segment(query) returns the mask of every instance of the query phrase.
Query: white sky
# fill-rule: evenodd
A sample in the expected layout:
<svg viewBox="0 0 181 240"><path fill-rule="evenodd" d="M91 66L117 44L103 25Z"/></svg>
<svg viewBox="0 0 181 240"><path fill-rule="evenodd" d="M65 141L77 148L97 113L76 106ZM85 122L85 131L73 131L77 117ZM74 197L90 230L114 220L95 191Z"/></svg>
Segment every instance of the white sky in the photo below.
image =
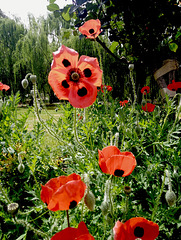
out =
<svg viewBox="0 0 181 240"><path fill-rule="evenodd" d="M13 18L13 16L15 16L21 19L21 22L28 26L28 13L29 13L33 14L36 18L40 16L47 16L47 14L49 11L47 9L47 5L49 5L49 1L47 0L0 0L0 8L3 12L6 15L11 18ZM64 7L65 5L73 3L72 2L72 0L56 0L55 3L59 5L60 9Z"/></svg>

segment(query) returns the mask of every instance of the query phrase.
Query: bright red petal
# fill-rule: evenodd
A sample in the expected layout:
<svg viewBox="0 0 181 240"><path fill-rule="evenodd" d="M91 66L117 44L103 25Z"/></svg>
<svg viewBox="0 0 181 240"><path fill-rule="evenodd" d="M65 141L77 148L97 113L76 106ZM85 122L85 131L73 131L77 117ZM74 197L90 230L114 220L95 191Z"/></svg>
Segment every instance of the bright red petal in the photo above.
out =
<svg viewBox="0 0 181 240"><path fill-rule="evenodd" d="M151 221L148 221L148 220L141 217L136 217L131 219L130 219L124 223L125 227L125 228L127 232L128 239L133 240L135 240L135 238L140 238L143 240L153 240L157 238L159 234L159 226L155 223Z"/></svg>
<svg viewBox="0 0 181 240"><path fill-rule="evenodd" d="M91 83L96 86L101 86L102 82L102 71L99 66L99 64L97 58L85 56L86 55L82 55L79 60L78 64L78 68L82 71L87 81Z"/></svg>
<svg viewBox="0 0 181 240"><path fill-rule="evenodd" d="M77 233L77 229L75 228L69 227L55 234L51 239L52 240L74 240Z"/></svg>
<svg viewBox="0 0 181 240"><path fill-rule="evenodd" d="M10 89L11 88L7 85L0 82L0 89L1 91L4 90L6 91Z"/></svg>
<svg viewBox="0 0 181 240"><path fill-rule="evenodd" d="M155 105L150 103L146 103L145 106L142 106L142 110L146 111L147 112L153 112L155 108Z"/></svg>
<svg viewBox="0 0 181 240"><path fill-rule="evenodd" d="M66 183L66 184L61 186L53 195L48 205L48 209L53 211L62 210L68 210L71 208L76 206L80 201L84 195L84 194L86 187L85 183L80 180L73 180ZM74 203L74 206L71 207L71 203Z"/></svg>
<svg viewBox="0 0 181 240"><path fill-rule="evenodd" d="M78 84L75 83L71 88L70 90L69 97L69 101L72 106L76 108L83 108L87 107L91 105L95 102L97 95L97 87L93 85L86 81L83 81Z"/></svg>
<svg viewBox="0 0 181 240"><path fill-rule="evenodd" d="M118 221L117 221L113 229L114 235L114 240L126 240L126 233L124 228L124 224L122 222Z"/></svg>
<svg viewBox="0 0 181 240"><path fill-rule="evenodd" d="M118 176L124 177L130 175L134 169L136 165L136 160L134 156L132 156L130 157L123 154L119 155L114 155L107 160L106 163L106 164L109 174L114 175L120 177Z"/></svg>

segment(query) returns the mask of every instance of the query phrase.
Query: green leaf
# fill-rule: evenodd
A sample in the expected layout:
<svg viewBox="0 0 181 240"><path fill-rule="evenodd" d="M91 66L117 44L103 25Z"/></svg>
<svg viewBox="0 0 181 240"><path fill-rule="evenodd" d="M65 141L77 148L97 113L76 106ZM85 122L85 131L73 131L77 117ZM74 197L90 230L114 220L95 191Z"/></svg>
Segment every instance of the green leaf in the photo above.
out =
<svg viewBox="0 0 181 240"><path fill-rule="evenodd" d="M59 6L56 4L52 3L48 5L47 8L49 11L54 11L59 10Z"/></svg>
<svg viewBox="0 0 181 240"><path fill-rule="evenodd" d="M56 0L49 0L50 4L54 3Z"/></svg>
<svg viewBox="0 0 181 240"><path fill-rule="evenodd" d="M117 42L113 42L109 49L110 49L110 50L113 54L115 50L119 43Z"/></svg>
<svg viewBox="0 0 181 240"><path fill-rule="evenodd" d="M176 52L178 48L178 45L175 43L170 43L169 46L170 50L174 52Z"/></svg>
<svg viewBox="0 0 181 240"><path fill-rule="evenodd" d="M62 17L63 17L65 21L70 21L71 18L69 13L70 7L65 7L62 13Z"/></svg>

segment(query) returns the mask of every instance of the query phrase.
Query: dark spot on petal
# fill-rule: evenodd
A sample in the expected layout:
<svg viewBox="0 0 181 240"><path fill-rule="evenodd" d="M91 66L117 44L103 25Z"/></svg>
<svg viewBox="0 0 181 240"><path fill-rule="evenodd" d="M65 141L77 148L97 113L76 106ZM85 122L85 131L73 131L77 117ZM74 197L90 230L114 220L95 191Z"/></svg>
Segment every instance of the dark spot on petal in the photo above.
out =
<svg viewBox="0 0 181 240"><path fill-rule="evenodd" d="M62 82L62 86L65 88L69 88L69 85L66 80L63 80Z"/></svg>
<svg viewBox="0 0 181 240"><path fill-rule="evenodd" d="M124 173L124 171L122 170L117 169L114 171L114 175L118 177L122 177L122 176Z"/></svg>
<svg viewBox="0 0 181 240"><path fill-rule="evenodd" d="M90 77L92 74L91 70L88 68L87 68L83 71L85 76L86 77Z"/></svg>
<svg viewBox="0 0 181 240"><path fill-rule="evenodd" d="M137 226L134 230L134 233L135 237L139 237L137 238L143 237L144 233L144 229L143 228L138 226L138 228Z"/></svg>
<svg viewBox="0 0 181 240"><path fill-rule="evenodd" d="M74 200L70 202L69 209L71 209L77 206L77 202Z"/></svg>
<svg viewBox="0 0 181 240"><path fill-rule="evenodd" d="M92 34L94 33L94 29L89 29L89 33Z"/></svg>
<svg viewBox="0 0 181 240"><path fill-rule="evenodd" d="M63 67L67 67L71 65L71 64L67 59L63 59L62 64L65 66Z"/></svg>
<svg viewBox="0 0 181 240"><path fill-rule="evenodd" d="M87 90L84 86L83 88L79 89L77 93L80 97L82 97L86 95L87 95Z"/></svg>

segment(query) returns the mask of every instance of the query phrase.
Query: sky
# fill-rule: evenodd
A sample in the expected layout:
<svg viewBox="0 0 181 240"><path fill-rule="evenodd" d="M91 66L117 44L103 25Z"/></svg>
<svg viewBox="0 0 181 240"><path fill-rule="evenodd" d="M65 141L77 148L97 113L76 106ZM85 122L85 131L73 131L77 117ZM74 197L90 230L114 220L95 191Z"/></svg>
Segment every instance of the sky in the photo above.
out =
<svg viewBox="0 0 181 240"><path fill-rule="evenodd" d="M30 13L34 15L34 17L44 16L46 17L48 12L50 12L47 9L47 4L48 6L49 2L48 0L0 0L0 8L7 17L13 18L13 16L15 16L21 19L21 22L28 26L28 13ZM64 7L65 5L73 3L72 2L72 0L56 0L55 3L59 5L60 9Z"/></svg>

